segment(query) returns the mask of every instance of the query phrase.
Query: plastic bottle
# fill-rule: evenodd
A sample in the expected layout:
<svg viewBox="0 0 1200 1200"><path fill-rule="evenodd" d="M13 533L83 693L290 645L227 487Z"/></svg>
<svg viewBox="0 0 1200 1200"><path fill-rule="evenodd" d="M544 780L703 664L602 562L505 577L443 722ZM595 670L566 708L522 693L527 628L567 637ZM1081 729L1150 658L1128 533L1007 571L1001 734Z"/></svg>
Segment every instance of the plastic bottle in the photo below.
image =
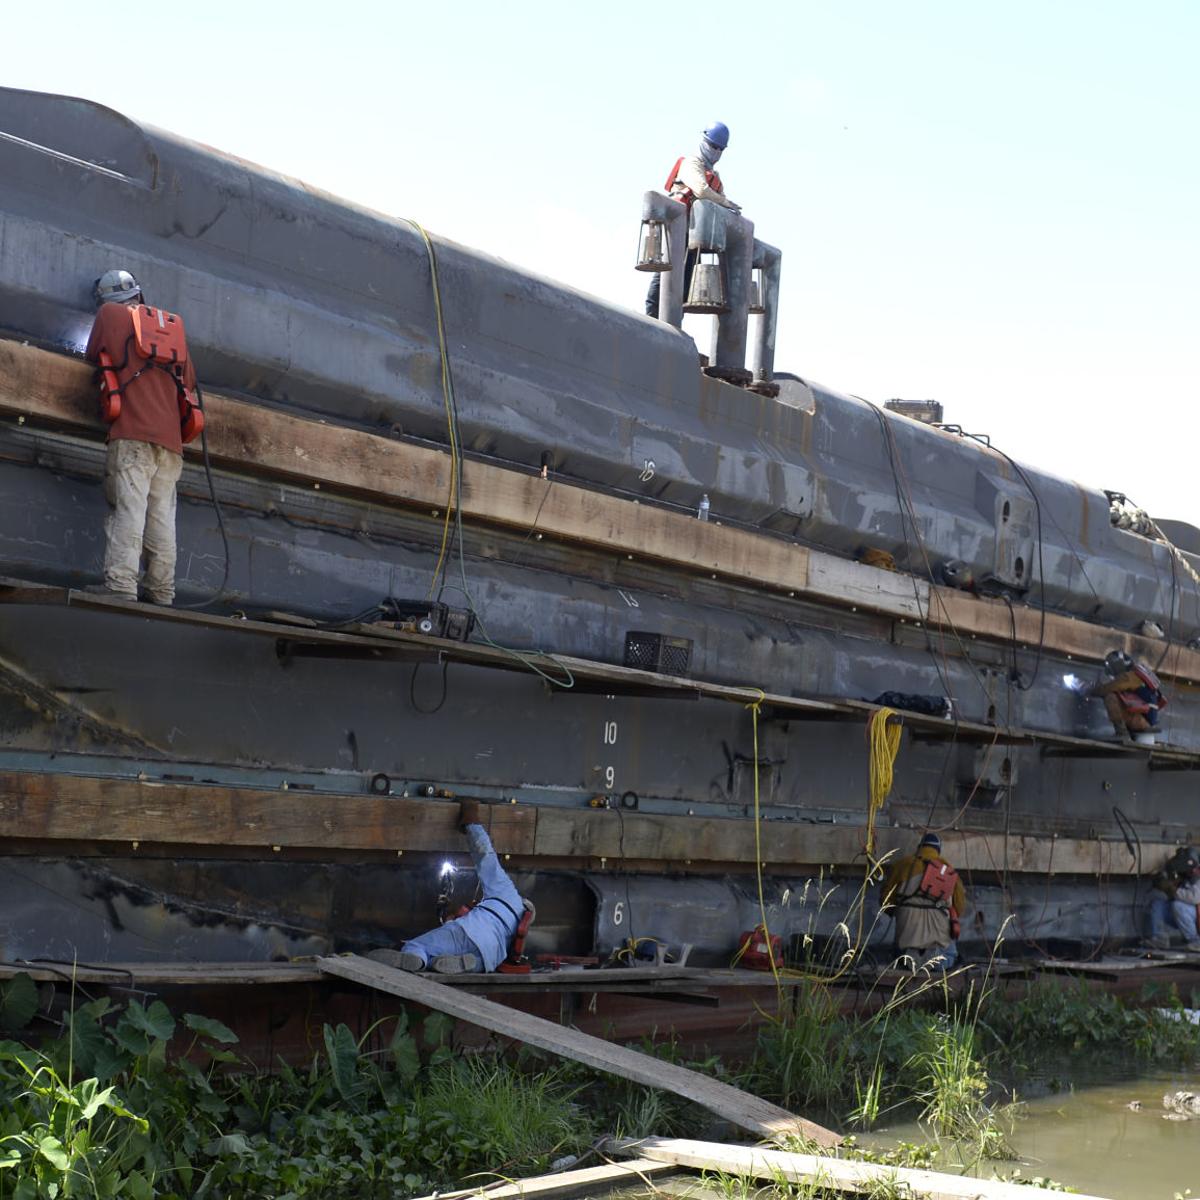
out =
<svg viewBox="0 0 1200 1200"><path fill-rule="evenodd" d="M700 521L708 521L710 509L710 501L707 494L703 494L697 511L697 516Z"/></svg>

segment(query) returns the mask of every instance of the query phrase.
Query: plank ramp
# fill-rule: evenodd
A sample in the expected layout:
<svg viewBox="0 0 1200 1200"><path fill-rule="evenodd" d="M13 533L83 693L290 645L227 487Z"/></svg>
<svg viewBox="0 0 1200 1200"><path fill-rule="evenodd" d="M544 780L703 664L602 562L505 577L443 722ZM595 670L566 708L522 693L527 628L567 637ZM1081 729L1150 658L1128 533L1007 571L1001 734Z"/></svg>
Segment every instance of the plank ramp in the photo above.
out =
<svg viewBox="0 0 1200 1200"><path fill-rule="evenodd" d="M924 1200L1028 1200L1034 1192L1049 1190L1019 1184L951 1175L922 1169L891 1167L830 1157L683 1139L648 1138L611 1140L604 1147L608 1153L627 1154L680 1167L772 1180L786 1179L798 1183L819 1183L822 1188L857 1194L877 1194L882 1185L899 1185L896 1193ZM1076 1200L1106 1200L1101 1197L1079 1195Z"/></svg>
<svg viewBox="0 0 1200 1200"><path fill-rule="evenodd" d="M318 958L315 963L322 972L400 997L508 1037L650 1087L662 1088L696 1103L737 1126L761 1136L799 1135L831 1148L839 1143L838 1135L762 1099L704 1075L645 1054L447 986L431 978L402 972L354 955Z"/></svg>
<svg viewBox="0 0 1200 1200"><path fill-rule="evenodd" d="M467 1200L472 1197L486 1197L490 1200L514 1200L525 1197L541 1200L565 1200L569 1197L607 1194L614 1188L634 1188L639 1182L646 1183L648 1191L654 1190L649 1182L654 1176L675 1172L676 1168L670 1164L643 1159L634 1159L621 1162L549 1174L512 1181L501 1179L472 1188L448 1192L437 1192L421 1200Z"/></svg>

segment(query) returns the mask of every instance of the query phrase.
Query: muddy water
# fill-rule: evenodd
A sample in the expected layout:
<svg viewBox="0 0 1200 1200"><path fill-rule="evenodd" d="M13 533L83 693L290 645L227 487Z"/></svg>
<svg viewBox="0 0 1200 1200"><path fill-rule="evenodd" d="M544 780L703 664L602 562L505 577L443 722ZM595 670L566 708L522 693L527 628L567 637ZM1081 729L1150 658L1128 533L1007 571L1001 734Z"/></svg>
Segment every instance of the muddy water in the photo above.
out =
<svg viewBox="0 0 1200 1200"><path fill-rule="evenodd" d="M1176 1193L1200 1196L1200 1120L1164 1121L1163 1094L1180 1090L1200 1091L1200 1075L1175 1076L1144 1078L1078 1087L1073 1091L1043 1096L1024 1102L1010 1138L1021 1159L1019 1163L995 1163L997 1173L1006 1175L1019 1166L1023 1176L1047 1176L1087 1194L1115 1200L1172 1200ZM923 1140L917 1126L886 1130L887 1139ZM1133 1100L1141 1103L1140 1110L1130 1110Z"/></svg>

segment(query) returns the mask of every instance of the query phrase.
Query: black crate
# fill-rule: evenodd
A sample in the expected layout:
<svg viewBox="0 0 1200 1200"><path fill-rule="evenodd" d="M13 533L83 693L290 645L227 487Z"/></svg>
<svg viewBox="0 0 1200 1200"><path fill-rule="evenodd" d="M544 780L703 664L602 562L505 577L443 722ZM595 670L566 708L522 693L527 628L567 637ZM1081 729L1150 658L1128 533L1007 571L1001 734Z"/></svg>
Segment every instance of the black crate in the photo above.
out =
<svg viewBox="0 0 1200 1200"><path fill-rule="evenodd" d="M631 631L626 634L624 656L624 666L665 674L679 676L688 674L693 643L692 639L641 631Z"/></svg>

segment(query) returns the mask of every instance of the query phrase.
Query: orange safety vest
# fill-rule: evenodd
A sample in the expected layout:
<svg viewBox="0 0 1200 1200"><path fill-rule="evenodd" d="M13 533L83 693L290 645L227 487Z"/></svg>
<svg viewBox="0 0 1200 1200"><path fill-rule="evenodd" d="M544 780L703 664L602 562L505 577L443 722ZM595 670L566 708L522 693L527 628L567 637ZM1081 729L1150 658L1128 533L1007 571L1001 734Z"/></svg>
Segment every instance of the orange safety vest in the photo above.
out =
<svg viewBox="0 0 1200 1200"><path fill-rule="evenodd" d="M695 194L691 188L681 184L683 190L672 197L685 205L689 211L696 198ZM684 160L682 155L675 163L670 172L664 185L664 189L669 195L676 182L681 165ZM723 186L717 171L705 169L705 175L706 183L716 192L723 194Z"/></svg>
<svg viewBox="0 0 1200 1200"><path fill-rule="evenodd" d="M932 861L926 862L915 892L896 901L897 906L928 907L944 909L948 915L951 935L954 940L958 939L961 930L959 914L953 905L953 895L959 880L958 872L941 858L936 858Z"/></svg>
<svg viewBox="0 0 1200 1200"><path fill-rule="evenodd" d="M164 370L176 386L181 429L181 440L186 444L198 437L204 428L204 413L184 383L188 354L183 322L178 315L144 305L126 308L130 321L130 331L125 341L123 362L116 365L107 350L99 351L101 416L111 424L120 416L122 390L146 371L153 368ZM143 363L123 385L119 385L119 372L126 368L132 356Z"/></svg>

